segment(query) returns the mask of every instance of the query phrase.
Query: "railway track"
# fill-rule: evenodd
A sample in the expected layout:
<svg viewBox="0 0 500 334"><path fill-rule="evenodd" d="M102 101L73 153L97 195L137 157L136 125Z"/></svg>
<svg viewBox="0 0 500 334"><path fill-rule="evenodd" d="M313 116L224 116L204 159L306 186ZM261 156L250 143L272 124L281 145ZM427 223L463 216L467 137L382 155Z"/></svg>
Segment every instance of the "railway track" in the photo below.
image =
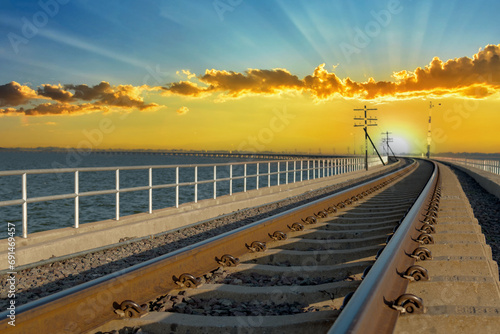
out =
<svg viewBox="0 0 500 334"><path fill-rule="evenodd" d="M421 244L432 243L432 233L439 200L437 166L427 161L419 161L391 174L285 212L177 251L22 306L18 310L18 328L8 328L5 321L0 322L0 328L29 333L37 332L65 333L98 332L141 327L143 332L162 333L242 333L249 332L282 333L366 331L391 332L400 313L420 313L424 307L419 297L405 293L409 280L425 279L426 272L414 265L416 258L424 260L428 252ZM401 272L402 265L409 270Z"/></svg>

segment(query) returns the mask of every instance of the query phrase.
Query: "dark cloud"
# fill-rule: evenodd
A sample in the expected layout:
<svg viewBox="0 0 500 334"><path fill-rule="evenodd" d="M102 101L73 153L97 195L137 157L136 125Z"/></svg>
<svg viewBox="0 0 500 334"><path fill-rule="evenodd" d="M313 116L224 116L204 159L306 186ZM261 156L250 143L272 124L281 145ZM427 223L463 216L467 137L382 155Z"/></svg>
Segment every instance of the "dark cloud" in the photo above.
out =
<svg viewBox="0 0 500 334"><path fill-rule="evenodd" d="M53 100L59 101L62 102L67 102L74 101L75 99L72 93L63 89L60 85L59 85L42 84L42 86L38 88L37 92L38 94L39 95L47 97Z"/></svg>
<svg viewBox="0 0 500 334"><path fill-rule="evenodd" d="M36 97L36 92L27 86L21 85L18 83L13 81L11 82L0 86L0 107L16 106L21 105L27 103L31 99Z"/></svg>
<svg viewBox="0 0 500 334"><path fill-rule="evenodd" d="M91 87L84 84L78 85L64 85L65 90L74 91L73 96L76 99L86 101L95 101L94 103L98 105L103 105L116 106L126 108L138 108L140 111L157 107L158 105L154 103L146 104L140 94L143 90L144 87L135 87L131 85L124 85L112 86L107 82L104 81L99 84Z"/></svg>
<svg viewBox="0 0 500 334"><path fill-rule="evenodd" d="M64 89L74 91L74 98L82 100L89 101L97 99L98 100L105 98L108 94L113 94L113 89L108 82L103 81L97 85L91 87L85 84L76 85L72 84L68 84L64 85Z"/></svg>
<svg viewBox="0 0 500 334"><path fill-rule="evenodd" d="M32 108L20 108L16 109L14 108L0 109L0 114L23 114L27 116L57 115L63 115L78 114L96 112L102 111L106 111L107 108L103 108L89 103L83 104L55 103L42 103Z"/></svg>
<svg viewBox="0 0 500 334"><path fill-rule="evenodd" d="M212 70L206 70L205 75L200 77L200 81L209 85L208 91L223 91L234 98L247 93L262 94L273 94L285 89L302 89L303 83L298 77L283 69L264 70L254 69L247 70L245 74L225 71Z"/></svg>
<svg viewBox="0 0 500 334"><path fill-rule="evenodd" d="M172 83L167 86L168 87L162 88L164 89L168 92L173 94L180 95L188 96L197 97L201 95L207 91L207 89L201 88L199 87L195 84L190 82L185 81L181 81L179 82Z"/></svg>
<svg viewBox="0 0 500 334"><path fill-rule="evenodd" d="M135 108L141 110L148 110L155 109L160 106L155 103L145 103L141 95L144 91L157 89L146 86L137 87L129 85L124 85L112 86L108 83L103 81L99 84L94 86L89 86L84 84L78 85L56 85L44 84L39 87L36 92L30 88L14 82L0 87L0 96L6 96L1 101L0 107L16 106L30 104L34 104L33 100L40 99L51 100L59 103L40 103L33 107L28 107L8 108L0 109L0 114L24 114L29 116L40 115L50 115L83 113L105 111L109 111L111 107L118 107L124 109L130 109Z"/></svg>

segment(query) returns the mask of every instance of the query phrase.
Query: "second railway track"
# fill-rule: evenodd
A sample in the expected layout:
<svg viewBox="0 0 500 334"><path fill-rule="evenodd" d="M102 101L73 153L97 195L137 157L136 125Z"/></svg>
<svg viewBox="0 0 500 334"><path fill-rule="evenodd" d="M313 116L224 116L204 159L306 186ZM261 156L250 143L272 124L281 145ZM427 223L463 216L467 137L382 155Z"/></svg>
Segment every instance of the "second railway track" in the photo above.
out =
<svg viewBox="0 0 500 334"><path fill-rule="evenodd" d="M342 305L358 287L383 249L412 209L418 215L427 209L428 217L433 218L429 206L430 198L436 187L435 165L426 161L420 161L394 173L260 221L105 277L39 301L34 305L27 304L18 317L27 333L36 328L53 328L52 332L107 331L138 327L147 333L283 333L328 332L341 312ZM425 229L416 234L409 226L410 237L417 241L411 248L427 242L428 236ZM420 308L419 302L410 298L408 311ZM404 292L405 287L398 287L389 294ZM394 304L394 300L387 300L387 304L402 308L408 307ZM408 250L406 258L415 261ZM431 185L429 179L433 174L435 178ZM421 203L413 206L419 197Z"/></svg>

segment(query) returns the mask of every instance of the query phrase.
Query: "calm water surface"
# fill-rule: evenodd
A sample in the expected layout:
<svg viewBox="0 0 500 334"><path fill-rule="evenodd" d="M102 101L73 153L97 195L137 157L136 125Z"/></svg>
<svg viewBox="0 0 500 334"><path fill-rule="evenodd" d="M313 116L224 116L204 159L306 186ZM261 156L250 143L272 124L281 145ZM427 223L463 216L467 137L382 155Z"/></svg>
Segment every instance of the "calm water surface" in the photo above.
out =
<svg viewBox="0 0 500 334"><path fill-rule="evenodd" d="M0 171L13 170L89 167L105 167L151 165L170 165L207 164L251 161L243 159L231 158L190 157L144 154L106 154L92 153L84 156L68 153L36 152L0 152ZM74 198L54 201L28 204L28 233L73 226L74 222ZM74 173L57 174L27 175L28 198L61 194L74 193ZM115 218L115 194L84 197L80 197L80 224ZM115 171L104 171L102 172L79 172L79 192L115 189ZM148 211L149 195L147 190L120 194L120 217ZM17 235L22 235L22 213L20 205L6 207L0 207L0 239L7 236L7 222L15 223ZM0 176L0 201L18 199L22 198L21 176ZM149 182L149 173L147 169L136 171L120 171L120 188L147 186ZM175 188L153 190L153 210L175 206ZM175 169L153 170L153 184L175 183ZM194 186L180 187L179 200L181 204L194 201ZM213 183L198 185L198 200L213 198ZM180 168L180 182L194 182L194 168ZM213 166L198 169L198 180L213 180ZM217 196L229 194L229 182L217 182ZM229 177L229 167L217 167L217 178ZM233 192L243 191L243 180L233 180ZM243 175L243 166L233 166L233 176ZM254 189L256 185L256 177L248 180L247 189ZM259 177L259 187L267 186L267 177ZM247 174L255 174L257 169L249 164ZM260 173L267 173L267 164L260 166ZM270 184L276 184L277 180L275 175ZM281 182L284 182L285 175L281 175ZM271 170L277 170L274 165Z"/></svg>

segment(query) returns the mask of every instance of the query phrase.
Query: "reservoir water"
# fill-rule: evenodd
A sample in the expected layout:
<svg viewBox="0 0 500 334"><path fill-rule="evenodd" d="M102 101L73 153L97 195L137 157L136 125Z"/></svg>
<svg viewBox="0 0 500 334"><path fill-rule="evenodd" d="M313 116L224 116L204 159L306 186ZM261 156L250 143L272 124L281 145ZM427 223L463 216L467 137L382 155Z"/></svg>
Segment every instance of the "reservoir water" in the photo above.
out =
<svg viewBox="0 0 500 334"><path fill-rule="evenodd" d="M0 171L16 170L63 168L168 165L211 164L233 162L252 162L248 159L205 157L178 156L147 154L112 154L92 153L85 155L77 155L67 152L44 152L0 151ZM28 233L73 226L74 222L74 199L64 199L52 201L28 204ZM74 193L74 173L27 175L28 198ZM80 197L80 224L115 218L115 194L84 197ZM115 189L115 171L79 172L79 192ZM120 216L124 216L148 211L149 194L146 190L120 194ZM16 235L22 235L22 205L5 207L0 207L0 239L7 237L7 222L16 223ZM0 201L12 200L22 198L22 177L18 176L0 176ZM149 182L149 171L145 170L120 170L120 188L147 186ZM153 210L175 206L175 188L153 189ZM154 169L153 174L153 185L175 183L175 169ZM179 204L194 201L194 186L186 186L179 189ZM213 198L213 184L198 184L198 200ZM194 182L194 168L180 168L179 182ZM213 180L213 167L198 168L198 180ZM217 182L217 196L229 194L229 181ZM217 167L217 178L229 177L229 167ZM233 180L233 192L243 191L243 180ZM243 165L234 165L233 176L243 175ZM256 185L256 177L247 181L247 189L254 189ZM267 176L258 178L260 187L267 186ZM248 165L247 175L256 174L255 165ZM262 164L259 169L261 174L267 172L267 164ZM273 176L271 185L277 184L277 177ZM280 175L281 183L285 182L285 175ZM277 167L275 163L270 169L276 171Z"/></svg>

